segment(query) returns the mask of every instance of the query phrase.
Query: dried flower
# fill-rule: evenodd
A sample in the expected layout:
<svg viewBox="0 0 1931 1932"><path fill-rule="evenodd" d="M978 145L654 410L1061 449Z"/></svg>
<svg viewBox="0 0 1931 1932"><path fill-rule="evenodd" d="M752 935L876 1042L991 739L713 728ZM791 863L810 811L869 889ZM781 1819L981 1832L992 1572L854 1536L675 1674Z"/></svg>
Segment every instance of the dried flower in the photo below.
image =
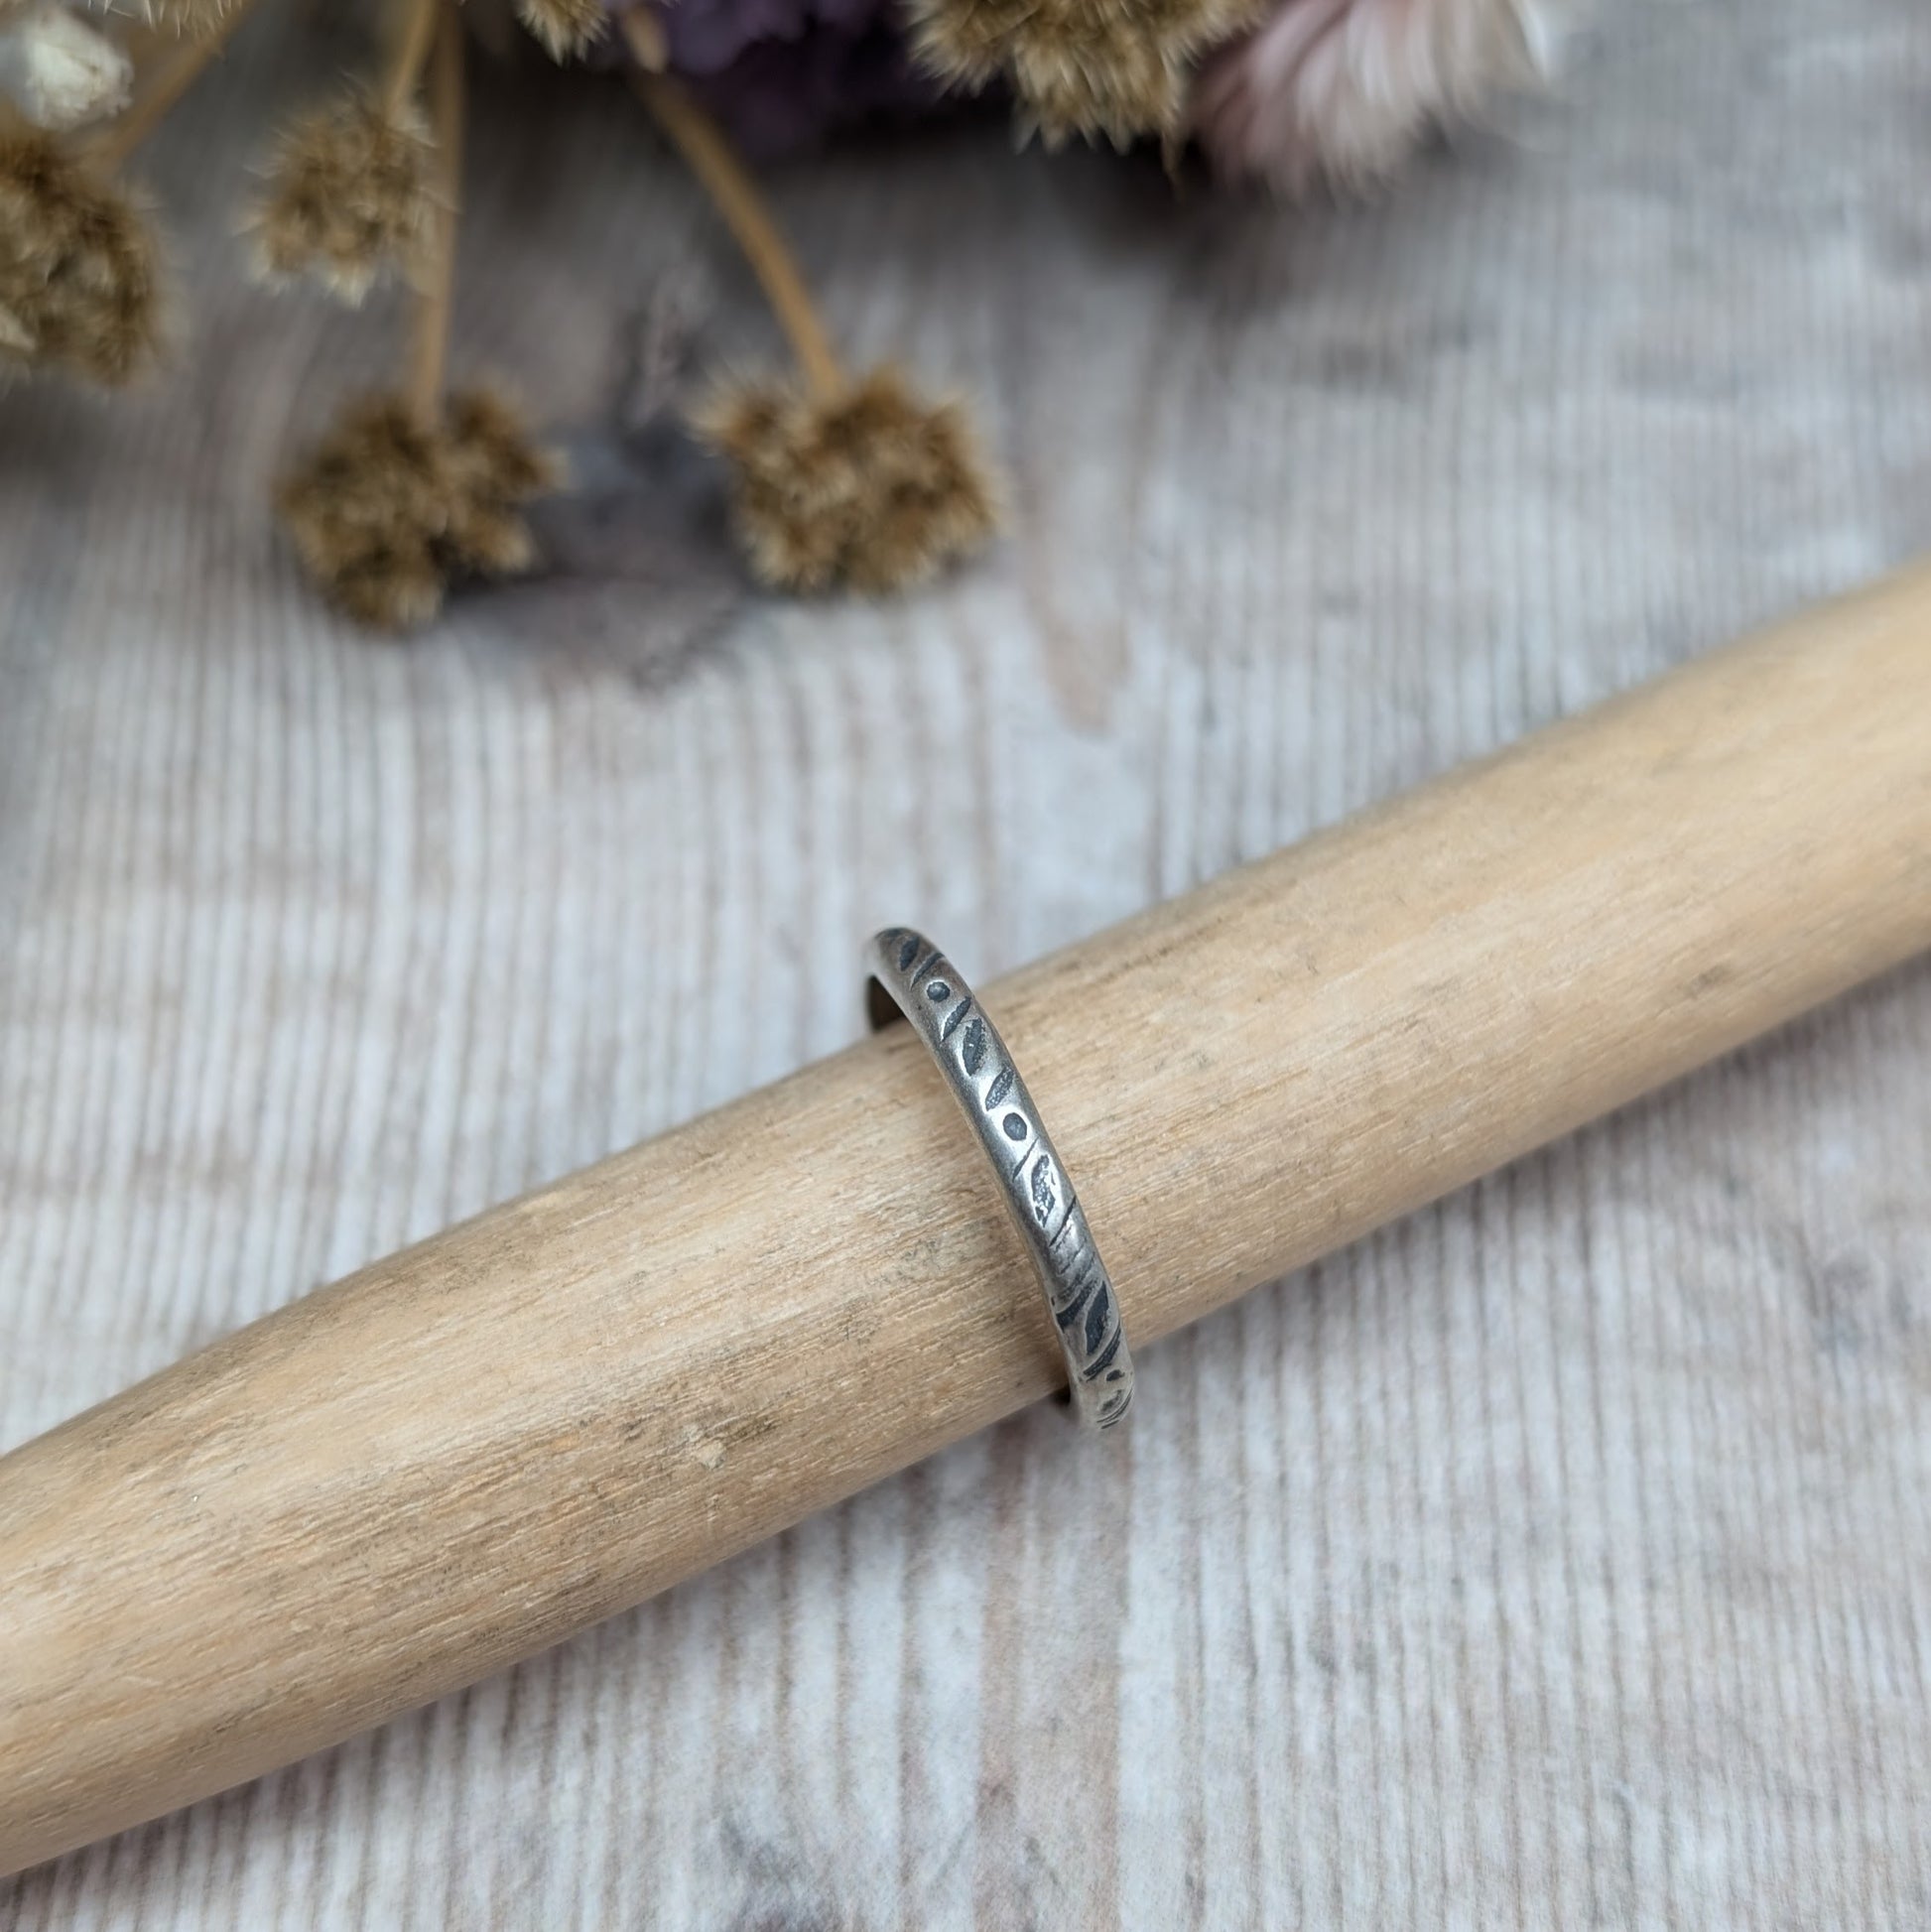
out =
<svg viewBox="0 0 1931 1932"><path fill-rule="evenodd" d="M562 475L554 457L534 447L518 414L498 395L485 389L453 393L446 402L447 454L453 483L451 535L463 569L496 577L528 571L536 556L530 534L518 511L533 497L556 486Z"/></svg>
<svg viewBox="0 0 1931 1932"><path fill-rule="evenodd" d="M552 59L560 62L580 55L601 32L605 17L603 0L516 0L516 13L526 30L540 42Z"/></svg>
<svg viewBox="0 0 1931 1932"><path fill-rule="evenodd" d="M248 216L260 270L273 278L310 272L342 301L358 304L385 268L395 267L406 275L418 274L431 236L433 148L425 125L412 107L391 108L376 92L358 87L336 100L299 116L282 133L267 171L267 189Z"/></svg>
<svg viewBox="0 0 1931 1932"><path fill-rule="evenodd" d="M139 10L149 26L193 40L208 39L219 33L244 0L138 0Z"/></svg>
<svg viewBox="0 0 1931 1932"><path fill-rule="evenodd" d="M673 72L750 157L767 160L808 148L839 128L904 122L930 114L942 101L942 84L914 61L902 27L899 0L643 0L624 14L625 29L641 15L657 34L661 55L648 64Z"/></svg>
<svg viewBox="0 0 1931 1932"><path fill-rule="evenodd" d="M700 412L695 427L733 466L736 525L755 573L772 585L811 590L838 581L862 591L885 591L922 580L983 541L997 522L993 493L963 407L922 403L894 369L878 369L854 383L845 373L808 287L754 182L714 121L673 79L650 68L656 31L632 15L623 27L637 64L631 83L707 191L744 253L797 358L798 381L728 387Z"/></svg>
<svg viewBox="0 0 1931 1932"><path fill-rule="evenodd" d="M449 580L462 575L510 575L530 566L533 546L519 512L525 502L555 482L554 464L532 446L509 406L484 391L451 396L439 417L398 395L376 395L352 404L314 452L278 489L278 506L308 570L351 618L397 632L425 623L439 611Z"/></svg>
<svg viewBox="0 0 1931 1932"><path fill-rule="evenodd" d="M160 303L158 254L152 234L128 198L82 170L48 134L32 131L0 134L0 349L22 364L61 367L106 385L125 383L152 355L158 343Z"/></svg>
<svg viewBox="0 0 1931 1932"><path fill-rule="evenodd" d="M1471 115L1500 90L1545 76L1552 69L1570 0L1282 0L1269 19L1244 40L1216 54L1198 79L1191 111L1194 130L1218 170L1230 178L1259 178L1286 194L1300 194L1322 178L1345 188L1360 188L1391 173L1431 128Z"/></svg>
<svg viewBox="0 0 1931 1932"><path fill-rule="evenodd" d="M0 96L10 99L31 122L48 129L69 129L121 110L128 102L132 69L128 58L113 41L55 0L45 0L0 16Z"/></svg>
<svg viewBox="0 0 1931 1932"><path fill-rule="evenodd" d="M736 525L755 573L772 586L812 591L837 582L862 592L886 592L924 580L986 540L998 520L993 491L964 411L957 403L926 404L914 395L897 372L886 367L830 396L772 384L726 390L699 415L698 433L728 459L734 472Z"/></svg>
<svg viewBox="0 0 1931 1932"><path fill-rule="evenodd" d="M1121 147L1145 133L1173 137L1181 123L1191 65L1205 51L1240 32L1255 19L1260 0L908 0L914 48L922 61L948 82L976 89L1003 75L1017 96L1022 124L1039 130L1050 147L1071 135L1105 136Z"/></svg>

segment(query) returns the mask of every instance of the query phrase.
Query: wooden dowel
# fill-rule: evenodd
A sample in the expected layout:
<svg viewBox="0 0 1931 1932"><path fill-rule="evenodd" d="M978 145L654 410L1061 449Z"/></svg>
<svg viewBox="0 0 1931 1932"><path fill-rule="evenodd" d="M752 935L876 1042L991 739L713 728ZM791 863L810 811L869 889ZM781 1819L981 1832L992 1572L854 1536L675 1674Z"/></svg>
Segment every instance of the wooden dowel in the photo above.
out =
<svg viewBox="0 0 1931 1932"><path fill-rule="evenodd" d="M0 1460L0 1868L14 1868L267 1770L509 1664L1046 1393L1060 1365L1029 1266L925 1051L900 1028L291 1305ZM1921 571L1730 650L982 989L1074 1173L1138 1346L1931 947L1931 572ZM1066 1430L1063 1456L1118 1454Z"/></svg>

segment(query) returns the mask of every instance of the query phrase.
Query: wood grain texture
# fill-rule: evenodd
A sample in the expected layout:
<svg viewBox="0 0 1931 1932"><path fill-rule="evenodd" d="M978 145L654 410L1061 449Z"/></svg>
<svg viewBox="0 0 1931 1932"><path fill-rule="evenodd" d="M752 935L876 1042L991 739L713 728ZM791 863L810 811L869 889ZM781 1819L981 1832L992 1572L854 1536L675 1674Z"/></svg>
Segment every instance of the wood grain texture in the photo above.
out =
<svg viewBox="0 0 1931 1932"><path fill-rule="evenodd" d="M236 291L199 322L187 385L111 414L39 390L0 400L0 1427L10 1444L321 1279L757 1084L857 1033L850 935L909 915L985 971L1074 937L1931 542L1931 233L1922 196L1930 29L1915 4L1630 6L1555 116L1431 168L1383 209L1296 218L1163 198L1156 182L1095 158L1012 161L995 133L941 137L886 174L859 158L801 172L783 198L849 333L979 386L1027 514L1013 543L972 576L913 603L855 611L747 602L707 529L704 482L612 402L675 285L733 349L764 340L731 269L621 104L479 132L474 184L503 246L467 268L471 357L509 361L575 440L605 511L556 530L569 569L401 656L370 650L318 617L261 527L258 481L289 430L383 354L382 321L349 329ZM1931 989L1912 971L1147 1353L1130 1456L1071 1486L1061 1417L1025 1416L526 1667L354 1744L0 1889L12 1924L915 1924L1667 1921L1913 1924L1926 1910L1926 1204ZM178 209L237 162L248 97L294 72L258 22L219 80L220 116L157 153L158 185ZM227 257L225 211L177 217L192 261ZM715 648L667 689L655 668L704 639ZM1130 1521L1124 1566L1093 1559Z"/></svg>
<svg viewBox="0 0 1931 1932"><path fill-rule="evenodd" d="M12 1871L262 1774L511 1665L1008 1415L1063 1379L1059 1351L1019 1241L918 1040L884 1034L304 1298L0 1459L0 1871ZM981 994L1016 1046L992 1042L954 970L919 934L901 934L915 1001L937 997L974 1072L966 1102L1055 1229L1069 1194L1039 1122L1065 1128L1137 1339L1153 1341L1931 948L1931 564L1667 677L999 980ZM1101 1445L1084 1441L1063 1459L1073 1482Z"/></svg>

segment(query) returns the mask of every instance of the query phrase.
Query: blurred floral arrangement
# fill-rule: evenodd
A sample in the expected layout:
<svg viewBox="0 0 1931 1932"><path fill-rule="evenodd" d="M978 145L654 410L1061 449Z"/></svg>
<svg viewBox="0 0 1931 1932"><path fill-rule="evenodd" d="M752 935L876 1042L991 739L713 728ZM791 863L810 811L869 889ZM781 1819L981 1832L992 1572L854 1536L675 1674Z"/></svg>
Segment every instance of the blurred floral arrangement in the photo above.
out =
<svg viewBox="0 0 1931 1932"><path fill-rule="evenodd" d="M998 490L962 402L928 400L892 366L851 373L840 359L739 150L771 158L860 119L925 113L955 91L1002 94L1022 139L1159 143L1172 167L1196 146L1219 181L1258 181L1283 196L1378 184L1432 131L1550 71L1568 0L512 0L516 17L554 59L621 72L708 192L767 296L794 355L791 372L721 388L694 415L692 430L729 464L736 533L753 574L776 589L886 592L923 580L980 545L997 525ZM453 580L516 574L533 560L523 506L560 477L506 399L488 388L451 389L446 369L459 205L467 23L489 0L382 0L387 49L370 74L301 109L272 135L243 224L256 273L353 306L391 276L411 290L410 344L393 390L353 399L279 484L276 504L303 564L332 603L370 628L402 634L432 619ZM127 170L136 152L220 50L251 0L148 0L139 19L89 12L75 0L0 0L0 371L57 373L111 390L160 360L166 284L157 235Z"/></svg>

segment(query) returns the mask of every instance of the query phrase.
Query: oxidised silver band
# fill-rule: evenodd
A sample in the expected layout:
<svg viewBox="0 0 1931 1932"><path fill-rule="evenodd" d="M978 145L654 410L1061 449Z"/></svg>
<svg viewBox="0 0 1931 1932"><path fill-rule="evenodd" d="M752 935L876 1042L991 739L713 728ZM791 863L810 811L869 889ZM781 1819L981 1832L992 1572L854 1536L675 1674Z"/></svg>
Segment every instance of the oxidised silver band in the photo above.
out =
<svg viewBox="0 0 1931 1932"><path fill-rule="evenodd" d="M1133 1369L1115 1295L1068 1177L999 1034L952 964L925 937L907 929L890 929L873 936L866 961L872 975L926 1043L991 1162L1008 1210L1029 1247L1067 1359L1074 1405L1083 1424L1108 1430L1124 1419L1132 1398ZM873 1002L874 1024L893 1017Z"/></svg>

